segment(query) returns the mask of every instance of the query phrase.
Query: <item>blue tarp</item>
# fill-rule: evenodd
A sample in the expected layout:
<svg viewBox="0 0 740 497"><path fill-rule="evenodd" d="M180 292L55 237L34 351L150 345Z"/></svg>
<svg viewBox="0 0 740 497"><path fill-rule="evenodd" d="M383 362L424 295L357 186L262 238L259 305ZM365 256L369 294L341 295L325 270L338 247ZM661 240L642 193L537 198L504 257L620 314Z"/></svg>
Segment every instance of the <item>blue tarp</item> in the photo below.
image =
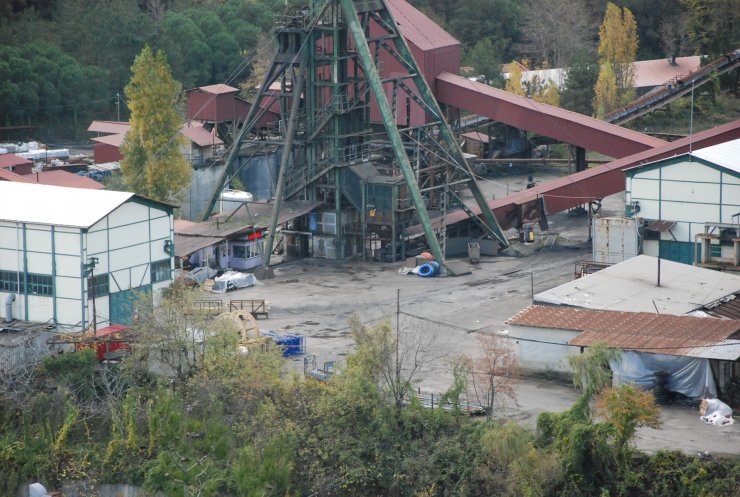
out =
<svg viewBox="0 0 740 497"><path fill-rule="evenodd" d="M635 383L646 388L653 388L655 383L655 373L661 371L668 373L667 382L667 387L669 391L681 393L691 398L708 397L717 397L717 390L708 359L630 351L622 351L620 363L611 362L610 366L615 375L615 384Z"/></svg>

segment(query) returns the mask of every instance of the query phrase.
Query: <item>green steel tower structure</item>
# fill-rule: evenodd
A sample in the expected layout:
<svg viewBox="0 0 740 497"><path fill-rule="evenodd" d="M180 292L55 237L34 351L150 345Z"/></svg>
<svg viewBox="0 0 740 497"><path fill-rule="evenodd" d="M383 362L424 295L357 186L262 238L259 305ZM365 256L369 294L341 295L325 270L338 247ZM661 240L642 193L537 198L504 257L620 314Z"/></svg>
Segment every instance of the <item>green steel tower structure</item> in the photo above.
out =
<svg viewBox="0 0 740 497"><path fill-rule="evenodd" d="M420 225L428 247L436 259L444 263L445 228L444 215L453 208L463 208L487 235L492 235L503 247L508 244L475 179L446 120L384 0L312 0L309 6L284 17L276 31L278 49L257 96L227 158L225 170L205 217L209 215L223 187L234 172L241 147L248 143L272 142L283 146L273 214L266 247L265 263L268 267L281 203L287 199L323 201L321 211L314 213L314 231L324 234L313 238L319 242L313 249L328 258L341 258L366 252L369 245L378 240L390 251L390 260L396 260L399 251L403 254L407 226ZM411 99L423 108L427 115L427 123L419 126L398 126L397 121L399 102ZM254 124L268 104L279 108L280 124L273 138L257 137ZM388 52L403 68L403 74L382 78L379 66L382 52ZM463 202L463 192L469 190L483 213L478 218ZM374 105L380 115L382 127L371 124L371 110ZM431 211L437 221L432 223Z"/></svg>

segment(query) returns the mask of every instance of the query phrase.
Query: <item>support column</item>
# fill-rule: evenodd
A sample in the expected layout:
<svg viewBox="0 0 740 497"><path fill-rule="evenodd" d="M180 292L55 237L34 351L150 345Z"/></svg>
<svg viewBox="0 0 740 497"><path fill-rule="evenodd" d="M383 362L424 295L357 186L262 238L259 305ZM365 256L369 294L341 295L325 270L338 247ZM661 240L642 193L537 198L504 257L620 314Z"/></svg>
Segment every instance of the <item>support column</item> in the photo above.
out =
<svg viewBox="0 0 740 497"><path fill-rule="evenodd" d="M364 33L358 19L358 15L352 0L341 0L344 16L358 52L358 57L369 84L374 95L394 152L399 162L400 167L418 214L423 230L431 251L443 270L445 260L438 242L434 234L431 221L418 188L411 165L407 156L386 95L376 68Z"/></svg>
<svg viewBox="0 0 740 497"><path fill-rule="evenodd" d="M269 266L273 248L275 233L283 196L286 169L291 156L291 149L296 127L298 108L300 107L301 95L303 88L303 64L301 64L298 70L298 78L293 90L293 100L290 113L287 134L281 160L271 220L268 233L268 237L265 245L266 251L263 258L264 268L269 270Z"/></svg>

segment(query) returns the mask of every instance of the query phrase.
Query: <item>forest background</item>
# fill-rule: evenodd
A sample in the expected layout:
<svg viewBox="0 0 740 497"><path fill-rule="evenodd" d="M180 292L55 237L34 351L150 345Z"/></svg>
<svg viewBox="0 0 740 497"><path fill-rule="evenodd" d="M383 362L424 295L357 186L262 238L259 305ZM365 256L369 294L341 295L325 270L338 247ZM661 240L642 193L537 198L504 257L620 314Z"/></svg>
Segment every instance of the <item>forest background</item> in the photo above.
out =
<svg viewBox="0 0 740 497"><path fill-rule="evenodd" d="M184 89L218 83L247 87L256 84L260 70L269 60L273 25L286 6L282 0L11 0L0 3L0 126L36 126L35 137L48 142L86 139L85 129L92 119L127 120L129 114L122 91L130 79L133 60L146 44L164 51L174 77ZM491 85L503 87L499 64L524 59L530 68L564 67L595 68L600 27L608 0L412 0L415 5L461 41L464 65L477 75L486 74ZM738 12L734 0L617 0L614 4L630 9L637 21L638 40L637 60L701 54L710 59L738 47ZM590 100L577 97L584 91L592 92L593 79L571 77L571 95L563 94L561 106L588 113Z"/></svg>

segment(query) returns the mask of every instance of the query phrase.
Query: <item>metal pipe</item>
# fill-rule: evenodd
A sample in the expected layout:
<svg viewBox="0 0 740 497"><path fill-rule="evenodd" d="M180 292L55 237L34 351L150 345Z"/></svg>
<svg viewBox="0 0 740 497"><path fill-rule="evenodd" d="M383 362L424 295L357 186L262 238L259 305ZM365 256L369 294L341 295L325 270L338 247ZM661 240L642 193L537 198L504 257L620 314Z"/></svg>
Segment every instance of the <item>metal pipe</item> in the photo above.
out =
<svg viewBox="0 0 740 497"><path fill-rule="evenodd" d="M16 299L15 294L7 294L5 301L5 322L8 323L13 321L13 317L12 304Z"/></svg>

